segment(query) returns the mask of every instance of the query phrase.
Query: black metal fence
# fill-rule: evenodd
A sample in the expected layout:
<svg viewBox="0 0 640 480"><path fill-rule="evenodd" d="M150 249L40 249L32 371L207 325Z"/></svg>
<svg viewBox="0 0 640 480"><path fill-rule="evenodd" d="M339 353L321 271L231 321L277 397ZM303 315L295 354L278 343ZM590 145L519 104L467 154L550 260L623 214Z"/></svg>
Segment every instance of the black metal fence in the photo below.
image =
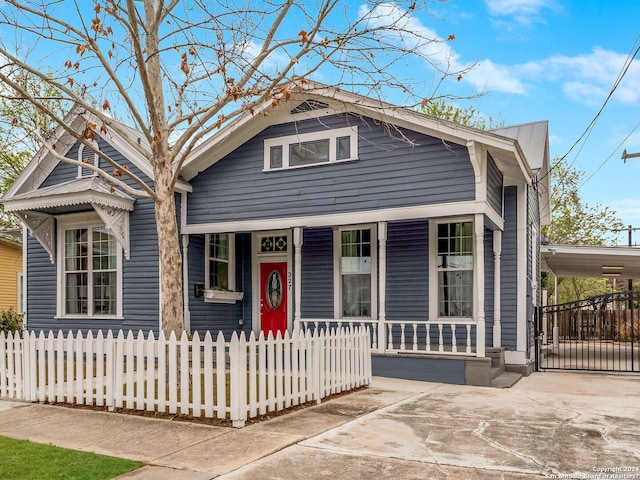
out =
<svg viewBox="0 0 640 480"><path fill-rule="evenodd" d="M536 365L538 370L554 369L603 371L640 372L640 308L640 293L627 291L591 297L574 302L536 308Z"/></svg>

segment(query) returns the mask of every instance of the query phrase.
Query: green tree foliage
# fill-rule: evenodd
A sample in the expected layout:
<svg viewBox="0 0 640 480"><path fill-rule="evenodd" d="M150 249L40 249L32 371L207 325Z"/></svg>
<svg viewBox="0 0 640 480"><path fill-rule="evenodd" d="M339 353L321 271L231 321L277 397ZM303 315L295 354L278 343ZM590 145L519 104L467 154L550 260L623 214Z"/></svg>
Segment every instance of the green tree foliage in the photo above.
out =
<svg viewBox="0 0 640 480"><path fill-rule="evenodd" d="M445 100L439 99L422 103L422 112L428 115L457 123L479 129L484 130L495 128L500 128L504 126L504 120L497 120L490 117L485 117L473 107L463 108L458 107L449 103Z"/></svg>
<svg viewBox="0 0 640 480"><path fill-rule="evenodd" d="M40 145L38 138L49 138L57 126L49 118L31 104L15 97L8 90L0 95L0 196L2 196L12 184L38 149ZM27 72L18 72L13 76L18 84L53 111L63 116L70 105L66 104L60 99L60 94L50 85ZM6 214L0 204L0 228L14 228L18 226L17 220L12 216Z"/></svg>
<svg viewBox="0 0 640 480"><path fill-rule="evenodd" d="M552 162L551 195L551 207L552 219L551 224L543 228L543 234L549 238L551 244L602 246L615 244L615 231L625 227L612 208L598 204L591 205L583 201L580 195L579 189L584 179L585 172L574 167L568 163L566 159L557 158ZM554 302L561 303L577 300L590 296L605 293L611 289L608 280L603 278L558 278L558 295Z"/></svg>
<svg viewBox="0 0 640 480"><path fill-rule="evenodd" d="M579 245L614 245L616 237L614 231L622 229L624 225L611 208L598 204L590 205L582 200L579 190L586 173L569 165L565 159L557 158L552 162L551 201L552 222L544 232L552 244Z"/></svg>

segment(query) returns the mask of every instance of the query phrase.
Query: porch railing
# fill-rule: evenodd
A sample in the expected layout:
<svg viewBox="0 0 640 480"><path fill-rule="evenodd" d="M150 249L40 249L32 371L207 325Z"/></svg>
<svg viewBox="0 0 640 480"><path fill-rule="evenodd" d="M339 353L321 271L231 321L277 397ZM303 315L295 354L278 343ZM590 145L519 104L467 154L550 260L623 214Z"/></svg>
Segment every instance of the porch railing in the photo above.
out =
<svg viewBox="0 0 640 480"><path fill-rule="evenodd" d="M304 330L326 329L347 326L361 326L369 329L372 351L383 353L418 353L463 356L484 356L484 341L479 344L478 339L484 339L484 324L471 319L467 320L407 321L384 321L383 327L378 320L302 318L299 326Z"/></svg>

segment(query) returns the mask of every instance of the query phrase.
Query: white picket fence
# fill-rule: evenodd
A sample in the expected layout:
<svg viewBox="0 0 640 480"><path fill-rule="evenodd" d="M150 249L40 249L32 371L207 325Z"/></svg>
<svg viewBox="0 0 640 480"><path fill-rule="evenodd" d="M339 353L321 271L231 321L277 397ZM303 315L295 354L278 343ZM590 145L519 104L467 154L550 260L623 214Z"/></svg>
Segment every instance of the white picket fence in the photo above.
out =
<svg viewBox="0 0 640 480"><path fill-rule="evenodd" d="M212 417L231 420L233 426L242 427L247 419L312 401L318 403L326 396L370 384L371 375L370 343L368 329L357 327L346 329L309 331L268 337L233 333L230 341L226 341L220 331L215 341L208 332L202 340L196 332L191 340L183 333L179 341L173 333L167 340L161 332L157 340L151 331L147 337L140 331L136 337L130 330L126 335L120 330L115 338L110 330L105 337L100 330L96 336L69 332L66 337L61 332L45 334L26 333L24 337L0 334L0 397L40 402L81 404L186 415Z"/></svg>

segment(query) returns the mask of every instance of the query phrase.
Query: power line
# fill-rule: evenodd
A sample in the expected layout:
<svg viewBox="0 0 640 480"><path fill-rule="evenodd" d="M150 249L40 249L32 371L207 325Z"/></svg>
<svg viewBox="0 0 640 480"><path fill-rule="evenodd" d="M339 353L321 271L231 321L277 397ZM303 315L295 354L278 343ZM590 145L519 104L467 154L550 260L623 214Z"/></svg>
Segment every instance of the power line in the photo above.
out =
<svg viewBox="0 0 640 480"><path fill-rule="evenodd" d="M538 180L541 181L549 175L555 169L559 168L561 163L571 152L583 138L587 139L590 134L604 109L613 95L613 94L628 71L634 60L640 51L640 46L637 46L640 36L639 34L635 40L633 45L613 85L599 110L580 136L563 156L559 158L555 165L550 165L548 171ZM549 199L543 208L539 208L539 212L544 210L550 207L551 195L549 195ZM582 151L582 146L580 151L568 166L569 168L573 166L578 155ZM612 154L596 169L596 172L611 158ZM625 140L638 128L638 124L625 139ZM596 173L594 172L589 176L588 180ZM560 201L563 199L558 199L555 201ZM580 186L587 182L585 181Z"/></svg>
<svg viewBox="0 0 640 480"><path fill-rule="evenodd" d="M618 150L629 138L640 126L640 121L616 147L612 153L594 170L592 174L587 177L578 187L578 189L582 188L601 168L609 161Z"/></svg>

